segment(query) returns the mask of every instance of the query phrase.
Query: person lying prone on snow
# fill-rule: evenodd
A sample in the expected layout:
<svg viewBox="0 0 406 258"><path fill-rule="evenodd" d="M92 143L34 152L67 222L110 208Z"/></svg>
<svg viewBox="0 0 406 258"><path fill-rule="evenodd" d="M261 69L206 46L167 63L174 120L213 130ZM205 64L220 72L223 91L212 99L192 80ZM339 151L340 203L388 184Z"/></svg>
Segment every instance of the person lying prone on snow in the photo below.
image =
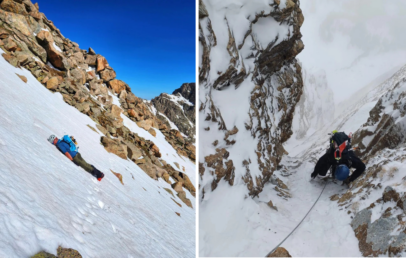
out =
<svg viewBox="0 0 406 258"><path fill-rule="evenodd" d="M48 139L49 142L54 145L65 155L78 166L82 167L83 169L91 174L95 177L100 181L104 176L104 174L97 169L92 165L88 164L82 157L80 153L78 151L77 143L73 136L63 135L62 139L58 139L55 135L51 135Z"/></svg>

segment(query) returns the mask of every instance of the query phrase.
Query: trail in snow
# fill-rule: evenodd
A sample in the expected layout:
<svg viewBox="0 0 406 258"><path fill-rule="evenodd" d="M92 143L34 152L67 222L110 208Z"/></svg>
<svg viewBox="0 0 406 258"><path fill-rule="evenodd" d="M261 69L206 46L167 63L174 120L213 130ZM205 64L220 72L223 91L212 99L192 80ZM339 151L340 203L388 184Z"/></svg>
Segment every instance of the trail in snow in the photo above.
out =
<svg viewBox="0 0 406 258"><path fill-rule="evenodd" d="M96 128L95 123L87 116L65 103L59 93L51 93L35 79L29 71L13 67L0 57L0 228L0 257L29 257L42 250L55 254L56 248L60 245L78 250L85 257L193 257L195 252L195 211L182 203L180 199L171 195L163 189L171 187L161 179L154 181L148 176L134 163L107 152L100 143L101 134L92 131L87 125ZM74 135L80 147L80 151L85 160L105 173L105 177L100 183L88 173L70 161L46 140L51 133L60 137L65 134ZM164 159L171 163L175 160L186 167L188 176L194 178L194 164L171 154L176 153L170 145L163 142L164 137L157 129L157 139L152 139L159 147ZM131 121L124 122L139 134L142 130ZM109 169L122 174L124 185L111 173ZM22 82L15 73L26 76L29 83ZM194 197L186 190L187 196L195 207ZM181 208L171 198L182 204ZM181 218L174 213L179 211Z"/></svg>

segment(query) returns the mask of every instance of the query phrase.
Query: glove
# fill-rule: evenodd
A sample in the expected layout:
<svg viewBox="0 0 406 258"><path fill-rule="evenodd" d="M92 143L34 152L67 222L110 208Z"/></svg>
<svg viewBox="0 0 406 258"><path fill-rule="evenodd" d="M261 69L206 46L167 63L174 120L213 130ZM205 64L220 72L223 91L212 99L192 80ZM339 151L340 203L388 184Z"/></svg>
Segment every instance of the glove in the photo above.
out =
<svg viewBox="0 0 406 258"><path fill-rule="evenodd" d="M311 175L312 180L313 179L316 178L316 177L318 174L315 170Z"/></svg>

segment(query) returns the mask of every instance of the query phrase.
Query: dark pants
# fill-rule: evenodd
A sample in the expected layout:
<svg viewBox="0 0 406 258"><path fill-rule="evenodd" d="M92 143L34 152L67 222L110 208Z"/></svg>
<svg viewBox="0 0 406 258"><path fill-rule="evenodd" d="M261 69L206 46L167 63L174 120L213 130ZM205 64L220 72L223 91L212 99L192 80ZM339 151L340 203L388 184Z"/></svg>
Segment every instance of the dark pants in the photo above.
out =
<svg viewBox="0 0 406 258"><path fill-rule="evenodd" d="M81 167L86 171L92 174L93 175L94 168L83 159L80 153L77 153L73 159L73 162L77 165Z"/></svg>
<svg viewBox="0 0 406 258"><path fill-rule="evenodd" d="M358 157L357 158L353 152L354 151L348 151L345 155L344 154L338 164L334 157L334 152L330 151L329 152L325 154L320 158L316 164L314 171L317 172L318 175L325 176L330 168L332 166L336 167L336 166L341 164L345 164L351 168L351 167L356 169L352 174L350 177L350 182L351 182L358 178L365 170L365 165Z"/></svg>

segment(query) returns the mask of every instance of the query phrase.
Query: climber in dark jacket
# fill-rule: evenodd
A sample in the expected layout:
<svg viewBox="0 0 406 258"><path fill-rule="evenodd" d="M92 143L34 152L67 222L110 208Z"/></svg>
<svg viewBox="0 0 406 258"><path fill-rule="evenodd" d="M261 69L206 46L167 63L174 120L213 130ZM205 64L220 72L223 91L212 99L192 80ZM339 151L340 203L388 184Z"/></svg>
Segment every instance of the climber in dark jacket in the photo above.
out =
<svg viewBox="0 0 406 258"><path fill-rule="evenodd" d="M97 169L92 165L88 164L82 157L80 153L78 152L78 148L76 147L77 143L73 136L64 135L62 139L58 139L55 135L51 135L48 139L48 141L54 145L65 155L72 161L77 165L81 167L88 172L98 179L100 182L104 175L104 174Z"/></svg>
<svg viewBox="0 0 406 258"><path fill-rule="evenodd" d="M317 175L324 176L326 175L331 166L333 166L333 169L335 178L341 181L348 185L359 177L365 170L365 165L354 153L351 147L351 138L342 132L333 131L333 135L330 140L331 144L329 149L326 154L321 157L316 164L314 171L310 176L314 179ZM356 169L349 177L349 168L354 167Z"/></svg>

